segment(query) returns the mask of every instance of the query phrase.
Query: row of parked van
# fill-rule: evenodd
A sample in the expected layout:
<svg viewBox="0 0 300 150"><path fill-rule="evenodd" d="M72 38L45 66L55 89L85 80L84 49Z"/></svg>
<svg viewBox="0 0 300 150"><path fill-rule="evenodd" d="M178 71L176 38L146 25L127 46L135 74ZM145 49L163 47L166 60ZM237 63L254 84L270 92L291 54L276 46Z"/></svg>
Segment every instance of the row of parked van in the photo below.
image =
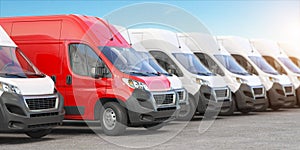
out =
<svg viewBox="0 0 300 150"><path fill-rule="evenodd" d="M300 73L299 66L296 66L275 42L264 40L250 40L239 37L214 37L201 33L177 33L160 29L126 29L120 26L114 26L99 18L95 17L79 15L57 15L48 16L0 18L1 31L0 48L0 106L1 114L0 131L22 131L32 137L37 138L47 135L54 126L61 124L62 119L71 120L100 121L104 133L108 135L120 135L125 131L127 126L137 127L141 126L151 130L159 129L164 123L175 119L184 120L190 120L197 112L209 118L216 115L231 115L236 111L247 113L254 111L264 111L268 108L275 110L285 107L294 107L300 101ZM294 55L292 60L300 62Z"/></svg>

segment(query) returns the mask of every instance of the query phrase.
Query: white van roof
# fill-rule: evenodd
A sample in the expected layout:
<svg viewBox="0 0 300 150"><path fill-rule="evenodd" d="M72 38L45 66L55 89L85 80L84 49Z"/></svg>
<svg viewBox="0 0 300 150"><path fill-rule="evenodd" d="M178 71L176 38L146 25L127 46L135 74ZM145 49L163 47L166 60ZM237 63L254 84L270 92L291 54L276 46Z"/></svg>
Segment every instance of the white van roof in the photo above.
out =
<svg viewBox="0 0 300 150"><path fill-rule="evenodd" d="M113 26L118 30L118 31L124 38L127 42L127 43L131 44L132 47L137 51L143 52L147 52L147 51L135 37L130 35L128 30L124 27L116 25Z"/></svg>
<svg viewBox="0 0 300 150"><path fill-rule="evenodd" d="M284 52L289 56L300 57L300 48L297 46L289 43L283 42L277 44L284 50Z"/></svg>
<svg viewBox="0 0 300 150"><path fill-rule="evenodd" d="M192 53L189 48L185 45L185 43L178 38L177 39L177 34L171 31L160 29L147 28L145 29L130 29L128 30L131 36L129 37L133 37L138 41L132 41L133 43L142 42L144 47L148 49L155 49L159 48L161 50L170 52L175 53Z"/></svg>
<svg viewBox="0 0 300 150"><path fill-rule="evenodd" d="M6 32L2 27L1 25L0 28L0 46L4 46L17 47L16 45L8 35Z"/></svg>
<svg viewBox="0 0 300 150"><path fill-rule="evenodd" d="M217 54L230 55L225 48L218 44L218 43L216 40L212 35L203 33L198 33L195 32L191 33L180 33L179 35L180 39L184 41L189 47L193 52L200 52L212 54Z"/></svg>
<svg viewBox="0 0 300 150"><path fill-rule="evenodd" d="M218 36L217 38L220 44L222 44L229 53L233 54L237 54L251 56L261 56L261 54L253 47L248 39L236 36Z"/></svg>
<svg viewBox="0 0 300 150"><path fill-rule="evenodd" d="M284 52L275 41L263 39L251 39L250 41L252 44L257 50L261 55L277 57L279 56L283 57L287 57L287 56Z"/></svg>

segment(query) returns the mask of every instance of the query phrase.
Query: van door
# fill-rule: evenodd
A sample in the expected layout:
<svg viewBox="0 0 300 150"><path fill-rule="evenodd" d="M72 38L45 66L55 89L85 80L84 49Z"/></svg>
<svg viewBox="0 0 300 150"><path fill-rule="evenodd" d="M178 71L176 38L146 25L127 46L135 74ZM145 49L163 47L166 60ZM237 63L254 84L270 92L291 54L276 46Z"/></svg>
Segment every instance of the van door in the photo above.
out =
<svg viewBox="0 0 300 150"><path fill-rule="evenodd" d="M69 73L70 74L66 74L65 81L66 86L65 95L65 101L66 119L86 119L90 120L94 119L94 110L96 102L102 97L106 97L105 96L107 85L107 77L98 78L92 77L92 73L91 71L97 67L103 66L103 62L91 47L85 44L79 43L70 43L66 45L68 46L67 53ZM105 68L107 66L104 64Z"/></svg>

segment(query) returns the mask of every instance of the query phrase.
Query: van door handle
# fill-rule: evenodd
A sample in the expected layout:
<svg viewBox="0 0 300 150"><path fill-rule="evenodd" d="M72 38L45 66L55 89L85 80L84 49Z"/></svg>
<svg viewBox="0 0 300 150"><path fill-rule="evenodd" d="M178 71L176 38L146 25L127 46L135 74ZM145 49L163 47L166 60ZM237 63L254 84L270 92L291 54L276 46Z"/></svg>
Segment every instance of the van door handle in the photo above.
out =
<svg viewBox="0 0 300 150"><path fill-rule="evenodd" d="M71 75L67 75L66 79L66 83L67 85L71 85L72 83L72 79Z"/></svg>

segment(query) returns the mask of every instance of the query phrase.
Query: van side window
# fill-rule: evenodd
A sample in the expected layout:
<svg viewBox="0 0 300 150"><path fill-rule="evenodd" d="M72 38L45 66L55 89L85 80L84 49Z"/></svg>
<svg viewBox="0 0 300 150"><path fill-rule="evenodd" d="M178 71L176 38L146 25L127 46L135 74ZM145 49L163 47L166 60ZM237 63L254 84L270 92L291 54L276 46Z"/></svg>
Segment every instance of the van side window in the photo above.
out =
<svg viewBox="0 0 300 150"><path fill-rule="evenodd" d="M240 55L232 54L232 55L234 58L239 64L240 65L248 72L252 74L258 75L258 73L255 69L244 57Z"/></svg>
<svg viewBox="0 0 300 150"><path fill-rule="evenodd" d="M69 47L69 51L70 63L72 71L77 74L83 76L92 76L91 73L92 68L99 67L104 64L103 63L103 62L93 50L93 49L88 46L89 45L81 44L70 44Z"/></svg>
<svg viewBox="0 0 300 150"><path fill-rule="evenodd" d="M212 72L220 75L223 76L225 75L223 71L221 69L209 55L202 53L195 53L195 54L197 57L201 62L206 67Z"/></svg>
<svg viewBox="0 0 300 150"><path fill-rule="evenodd" d="M173 74L174 74L179 77L182 77L183 75L182 71L180 69L168 55L163 52L159 51L150 51L150 53L156 60L161 67L170 73L172 72L169 70L174 70Z"/></svg>
<svg viewBox="0 0 300 150"><path fill-rule="evenodd" d="M274 68L281 74L288 74L286 72L278 62L273 58L269 56L263 56L264 59Z"/></svg>

